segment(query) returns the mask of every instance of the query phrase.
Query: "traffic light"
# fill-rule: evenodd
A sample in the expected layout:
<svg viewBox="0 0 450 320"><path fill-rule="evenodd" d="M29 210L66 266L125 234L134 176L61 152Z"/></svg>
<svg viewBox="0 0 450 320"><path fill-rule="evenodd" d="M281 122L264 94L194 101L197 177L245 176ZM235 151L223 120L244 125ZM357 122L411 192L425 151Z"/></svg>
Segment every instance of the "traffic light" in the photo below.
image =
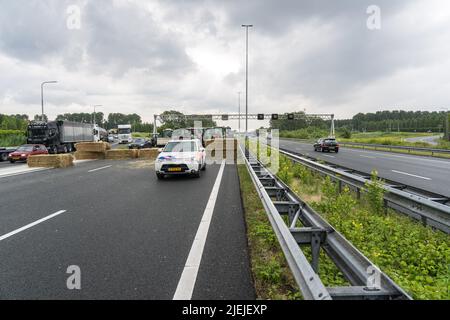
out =
<svg viewBox="0 0 450 320"><path fill-rule="evenodd" d="M278 120L279 119L279 115L277 114L272 114L271 118L273 119L271 120Z"/></svg>
<svg viewBox="0 0 450 320"><path fill-rule="evenodd" d="M295 115L293 113L289 113L291 114L288 114L288 120L294 120L295 119Z"/></svg>
<svg viewBox="0 0 450 320"><path fill-rule="evenodd" d="M264 120L265 119L265 115L263 114L258 114L257 117L258 120Z"/></svg>

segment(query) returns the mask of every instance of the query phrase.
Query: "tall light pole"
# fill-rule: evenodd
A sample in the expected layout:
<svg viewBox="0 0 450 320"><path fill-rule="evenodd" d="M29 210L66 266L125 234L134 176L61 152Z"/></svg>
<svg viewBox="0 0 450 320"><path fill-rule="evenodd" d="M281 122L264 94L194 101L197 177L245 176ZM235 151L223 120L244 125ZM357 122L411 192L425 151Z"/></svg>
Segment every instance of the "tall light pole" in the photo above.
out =
<svg viewBox="0 0 450 320"><path fill-rule="evenodd" d="M238 95L238 115L239 113L238 122L238 132L240 135L241 131L240 120L241 113L240 109L241 111L241 93L239 90Z"/></svg>
<svg viewBox="0 0 450 320"><path fill-rule="evenodd" d="M246 28L246 135L248 132L248 28L253 27L253 25L245 24L243 24L242 27Z"/></svg>
<svg viewBox="0 0 450 320"><path fill-rule="evenodd" d="M94 108L93 123L94 127L96 124L96 107L100 107L104 105L95 105L93 106Z"/></svg>
<svg viewBox="0 0 450 320"><path fill-rule="evenodd" d="M43 89L45 84L57 83L57 81L46 81L41 83L41 118L42 122L44 119L44 100Z"/></svg>

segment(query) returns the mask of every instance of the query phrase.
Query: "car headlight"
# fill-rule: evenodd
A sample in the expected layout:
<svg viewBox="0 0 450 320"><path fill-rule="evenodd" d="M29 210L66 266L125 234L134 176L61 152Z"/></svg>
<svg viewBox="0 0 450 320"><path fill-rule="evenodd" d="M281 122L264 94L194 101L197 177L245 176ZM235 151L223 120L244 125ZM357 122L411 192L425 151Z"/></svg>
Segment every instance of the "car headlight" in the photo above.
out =
<svg viewBox="0 0 450 320"><path fill-rule="evenodd" d="M21 157L26 157L26 154L21 154Z"/></svg>

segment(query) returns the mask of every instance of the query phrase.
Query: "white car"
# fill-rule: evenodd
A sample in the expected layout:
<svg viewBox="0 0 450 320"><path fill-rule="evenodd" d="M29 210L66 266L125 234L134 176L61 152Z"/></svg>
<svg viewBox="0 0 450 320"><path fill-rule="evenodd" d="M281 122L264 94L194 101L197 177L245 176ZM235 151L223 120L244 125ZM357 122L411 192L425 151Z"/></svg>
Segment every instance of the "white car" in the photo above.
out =
<svg viewBox="0 0 450 320"><path fill-rule="evenodd" d="M206 169L206 153L199 139L193 139L191 140L172 140L168 142L157 158L155 164L155 169L158 179L162 179L167 175L172 175L189 174L200 178L200 171Z"/></svg>

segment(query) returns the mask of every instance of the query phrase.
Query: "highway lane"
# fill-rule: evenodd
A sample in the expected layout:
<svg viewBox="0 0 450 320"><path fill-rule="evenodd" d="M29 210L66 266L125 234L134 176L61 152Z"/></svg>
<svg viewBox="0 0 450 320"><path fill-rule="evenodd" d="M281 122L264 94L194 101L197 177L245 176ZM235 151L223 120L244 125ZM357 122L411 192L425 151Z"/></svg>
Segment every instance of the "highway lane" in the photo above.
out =
<svg viewBox="0 0 450 320"><path fill-rule="evenodd" d="M309 155L334 164L350 168L355 170L369 173L373 170L377 170L380 177L443 195L450 198L450 160L408 155L404 155L385 152L347 148L341 148L338 154L334 153L328 153L314 152L312 144L296 141L280 139L280 147L284 149Z"/></svg>
<svg viewBox="0 0 450 320"><path fill-rule="evenodd" d="M0 237L16 229L61 210L66 212L0 241L0 299L171 299L175 291L219 169L218 165L209 166L200 179L187 178L183 177L158 181L151 164L141 161L93 161L68 169L58 169L12 177L2 178L0 186ZM222 202L215 207L195 290L194 298L201 297L215 299L253 299L254 295L249 266L243 217L236 170L235 166L226 166L217 202ZM67 277L66 270L69 265L78 265L81 270L81 290L68 290L66 286ZM213 292L207 279L220 279L221 275L228 275L219 282L214 282ZM224 228L233 233L233 237L222 237ZM224 251L227 255L227 264L222 264ZM210 251L211 247L222 249Z"/></svg>

